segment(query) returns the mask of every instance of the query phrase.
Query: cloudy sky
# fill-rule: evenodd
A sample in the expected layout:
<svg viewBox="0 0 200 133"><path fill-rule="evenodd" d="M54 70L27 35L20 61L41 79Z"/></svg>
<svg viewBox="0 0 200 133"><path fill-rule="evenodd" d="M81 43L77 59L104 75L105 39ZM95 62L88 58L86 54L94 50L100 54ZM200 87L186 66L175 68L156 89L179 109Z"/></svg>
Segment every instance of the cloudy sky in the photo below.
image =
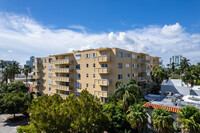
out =
<svg viewBox="0 0 200 133"><path fill-rule="evenodd" d="M200 19L199 15L200 11L199 7L200 3L198 1L188 4L183 2L182 8L177 2L171 4L177 4L177 6L172 5L172 8L168 8L169 12L167 12L167 7L171 7L169 2L165 5L158 0L155 0L155 4L150 0L146 0L149 10L141 4L146 4L137 1L126 3L119 2L113 3L114 1L108 3L89 2L82 3L79 1L75 3L71 2L50 3L48 4L40 3L36 0L36 2L31 1L29 2L21 0L17 3L15 3L11 0L6 1L2 0L0 4L0 59L9 60L16 60L23 64L31 56L41 57L53 54L70 52L74 50L81 50L90 48L109 47L116 47L131 50L137 52L144 52L154 56L160 56L164 60L164 64L168 64L170 56L177 54L181 54L190 59L192 63L200 62ZM161 7L165 8L160 11L157 9L162 9ZM118 6L119 11L115 11ZM156 10L154 12L149 9ZM86 6L79 6L84 4ZM137 5L136 9L133 7ZM156 19L154 15L158 16ZM184 6L190 6L187 8ZM149 14L146 12L152 12ZM142 13L138 11L143 11Z"/></svg>

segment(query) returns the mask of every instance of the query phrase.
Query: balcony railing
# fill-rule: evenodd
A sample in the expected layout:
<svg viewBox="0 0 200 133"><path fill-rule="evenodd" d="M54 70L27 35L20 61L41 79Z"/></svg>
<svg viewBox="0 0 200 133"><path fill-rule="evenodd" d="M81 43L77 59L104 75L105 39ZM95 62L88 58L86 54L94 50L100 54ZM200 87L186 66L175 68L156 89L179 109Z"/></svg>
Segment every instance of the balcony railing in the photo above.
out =
<svg viewBox="0 0 200 133"><path fill-rule="evenodd" d="M106 79L94 79L95 84L103 86L107 86L110 85L110 80Z"/></svg>
<svg viewBox="0 0 200 133"><path fill-rule="evenodd" d="M33 75L33 79L39 79L39 76L35 75Z"/></svg>
<svg viewBox="0 0 200 133"><path fill-rule="evenodd" d="M108 68L106 67L102 67L100 68L95 68L94 71L95 73L104 74L108 74L109 72Z"/></svg>
<svg viewBox="0 0 200 133"><path fill-rule="evenodd" d="M107 55L104 55L100 56L94 57L94 61L97 62L109 62L110 60L110 59Z"/></svg>
<svg viewBox="0 0 200 133"><path fill-rule="evenodd" d="M70 62L70 60L68 59L60 59L52 61L53 64L69 64Z"/></svg>
<svg viewBox="0 0 200 133"><path fill-rule="evenodd" d="M107 98L108 96L107 91L94 91L94 96L96 96L100 98L100 97L104 97Z"/></svg>
<svg viewBox="0 0 200 133"><path fill-rule="evenodd" d="M51 72L60 73L67 73L72 72L72 69L66 68L55 68L50 70Z"/></svg>
<svg viewBox="0 0 200 133"><path fill-rule="evenodd" d="M68 77L64 77L58 76L55 77L50 77L51 80L59 81L64 82L71 82L73 80Z"/></svg>
<svg viewBox="0 0 200 133"><path fill-rule="evenodd" d="M69 91L72 89L68 86L60 85L51 85L51 88L60 90Z"/></svg>
<svg viewBox="0 0 200 133"><path fill-rule="evenodd" d="M149 72L151 70L148 68L141 68L141 72Z"/></svg>
<svg viewBox="0 0 200 133"><path fill-rule="evenodd" d="M150 63L150 60L143 59L139 59L137 60L141 63Z"/></svg>

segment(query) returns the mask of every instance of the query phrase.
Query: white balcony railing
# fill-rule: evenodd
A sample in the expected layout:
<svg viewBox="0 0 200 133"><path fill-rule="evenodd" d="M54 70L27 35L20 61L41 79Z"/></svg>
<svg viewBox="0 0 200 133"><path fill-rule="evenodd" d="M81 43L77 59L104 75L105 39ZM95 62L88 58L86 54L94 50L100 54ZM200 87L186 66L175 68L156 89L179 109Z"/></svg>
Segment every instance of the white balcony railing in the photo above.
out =
<svg viewBox="0 0 200 133"><path fill-rule="evenodd" d="M95 68L94 71L95 73L104 74L108 74L109 72L108 68L106 67L102 67L100 68Z"/></svg>
<svg viewBox="0 0 200 133"><path fill-rule="evenodd" d="M70 62L70 60L68 59L60 59L52 61L53 64L69 64Z"/></svg>
<svg viewBox="0 0 200 133"><path fill-rule="evenodd" d="M100 56L94 57L94 61L97 62L109 62L110 60L110 59L107 55L104 55Z"/></svg>
<svg viewBox="0 0 200 133"><path fill-rule="evenodd" d="M102 86L106 86L110 85L110 80L106 79L96 79L94 80L95 84Z"/></svg>
<svg viewBox="0 0 200 133"><path fill-rule="evenodd" d="M100 98L100 97L104 97L107 98L108 96L108 95L107 91L94 91L94 96L96 96Z"/></svg>

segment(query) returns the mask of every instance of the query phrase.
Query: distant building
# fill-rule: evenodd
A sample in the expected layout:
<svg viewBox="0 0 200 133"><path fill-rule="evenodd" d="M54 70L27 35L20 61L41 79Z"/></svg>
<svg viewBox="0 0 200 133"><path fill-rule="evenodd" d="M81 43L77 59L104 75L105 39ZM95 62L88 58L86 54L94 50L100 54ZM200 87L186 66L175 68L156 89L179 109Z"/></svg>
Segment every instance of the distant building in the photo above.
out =
<svg viewBox="0 0 200 133"><path fill-rule="evenodd" d="M30 60L26 61L26 65L29 65L33 70L34 66L33 67L34 58L36 57L32 56L31 55Z"/></svg>
<svg viewBox="0 0 200 133"><path fill-rule="evenodd" d="M174 61L175 65L176 66L180 65L180 63L183 58L183 56L181 55L175 55L171 57L170 60L170 67Z"/></svg>

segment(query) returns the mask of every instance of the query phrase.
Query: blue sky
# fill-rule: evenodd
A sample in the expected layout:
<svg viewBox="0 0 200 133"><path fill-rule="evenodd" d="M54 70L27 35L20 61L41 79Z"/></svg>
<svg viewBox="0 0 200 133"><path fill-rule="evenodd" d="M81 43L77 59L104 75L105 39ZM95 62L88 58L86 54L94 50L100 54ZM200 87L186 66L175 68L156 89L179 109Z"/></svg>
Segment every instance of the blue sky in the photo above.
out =
<svg viewBox="0 0 200 133"><path fill-rule="evenodd" d="M182 54L191 59L192 63L200 62L200 57L198 53L200 53L200 1L198 0L116 0L37 0L0 0L0 52L4 54L1 58L11 60L15 59L22 63L24 63L30 55L41 56L48 56L49 54L60 53L74 50L75 49L81 49L103 47L107 46L112 47L117 47L129 49L138 52L145 52L157 56L162 56L166 65L170 56L174 54ZM40 47L50 46L47 50L40 51Z"/></svg>

